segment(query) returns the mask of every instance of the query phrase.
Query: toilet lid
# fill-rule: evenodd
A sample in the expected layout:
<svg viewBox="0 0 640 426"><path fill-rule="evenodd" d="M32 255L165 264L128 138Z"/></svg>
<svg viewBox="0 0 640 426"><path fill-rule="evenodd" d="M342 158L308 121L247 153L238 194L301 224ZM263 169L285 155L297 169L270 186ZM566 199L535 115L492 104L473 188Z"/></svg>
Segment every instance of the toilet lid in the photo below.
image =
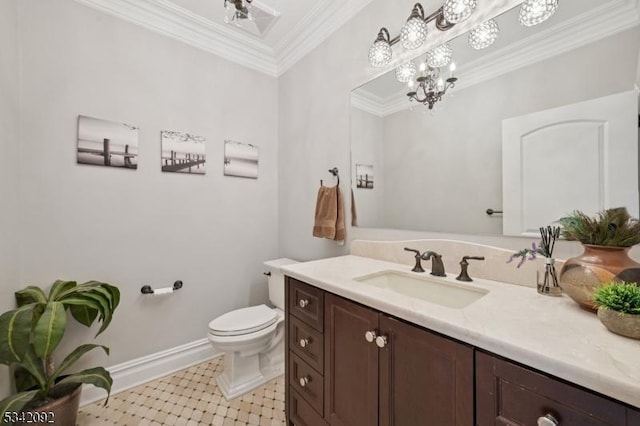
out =
<svg viewBox="0 0 640 426"><path fill-rule="evenodd" d="M222 336L247 334L261 330L268 327L277 321L277 311L263 304L261 305L238 309L222 315L218 317L209 323L209 330L212 334Z"/></svg>

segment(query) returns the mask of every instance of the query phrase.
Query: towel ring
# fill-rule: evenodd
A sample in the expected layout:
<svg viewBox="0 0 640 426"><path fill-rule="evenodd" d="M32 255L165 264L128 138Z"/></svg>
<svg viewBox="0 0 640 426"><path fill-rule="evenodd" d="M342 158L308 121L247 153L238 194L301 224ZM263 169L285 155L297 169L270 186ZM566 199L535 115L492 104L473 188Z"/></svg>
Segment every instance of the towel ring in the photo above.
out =
<svg viewBox="0 0 640 426"><path fill-rule="evenodd" d="M333 168L328 170L328 172L332 174L333 176L337 178L337 183L338 187L340 185L340 181L339 172L336 166ZM323 185L323 181L321 178L320 183L321 187Z"/></svg>

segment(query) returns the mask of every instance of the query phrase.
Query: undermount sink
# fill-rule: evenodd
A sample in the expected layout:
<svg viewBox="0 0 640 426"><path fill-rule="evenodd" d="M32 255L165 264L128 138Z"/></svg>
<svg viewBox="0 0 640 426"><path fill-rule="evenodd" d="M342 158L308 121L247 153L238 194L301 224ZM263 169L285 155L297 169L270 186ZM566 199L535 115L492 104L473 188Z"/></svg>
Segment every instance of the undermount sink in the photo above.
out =
<svg viewBox="0 0 640 426"><path fill-rule="evenodd" d="M466 285L442 281L429 275L423 276L418 276L397 271L384 271L356 278L355 280L380 288L386 289L411 297L416 298L443 306L456 309L461 309L466 307L478 300L488 293L486 290Z"/></svg>

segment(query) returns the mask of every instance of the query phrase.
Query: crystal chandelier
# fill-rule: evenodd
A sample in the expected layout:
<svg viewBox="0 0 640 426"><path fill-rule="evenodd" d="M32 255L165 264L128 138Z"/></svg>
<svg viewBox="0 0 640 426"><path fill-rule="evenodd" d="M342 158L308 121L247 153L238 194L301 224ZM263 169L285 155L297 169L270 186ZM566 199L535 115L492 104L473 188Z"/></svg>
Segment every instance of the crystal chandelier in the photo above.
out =
<svg viewBox="0 0 640 426"><path fill-rule="evenodd" d="M533 26L545 21L553 15L557 9L558 5L558 0L526 0L521 6L519 16L520 23L525 26Z"/></svg>
<svg viewBox="0 0 640 426"><path fill-rule="evenodd" d="M253 0L224 0L224 6L226 10L227 14L224 18L224 22L227 23L235 22L236 26L242 27L242 20L246 19L253 22L253 18L251 14L251 4Z"/></svg>
<svg viewBox="0 0 640 426"><path fill-rule="evenodd" d="M403 83L407 83L411 81L415 76L417 72L416 66L413 61L410 61L398 67L395 72L396 78L399 82Z"/></svg>
<svg viewBox="0 0 640 426"><path fill-rule="evenodd" d="M417 49L423 45L427 38L428 32L427 24L434 21L437 29L441 31L446 31L458 23L463 22L471 16L477 7L477 0L445 0L444 5L426 17L423 7L419 2L415 4L409 17L403 26L399 35L392 39L386 27L381 28L376 39L370 48L368 56L370 64L374 67L384 67L390 63L393 55L392 46L400 42L405 49ZM558 7L559 0L525 0L521 5L519 13L519 22L525 26L532 26L543 22L553 15ZM473 28L469 33L469 42L472 48L478 50L491 46L497 38L499 31L498 23L492 19ZM433 52L434 56L428 65L433 68L441 67L444 60L447 64L450 60L450 48L448 58L446 58L447 51ZM235 0L236 4L243 0Z"/></svg>
<svg viewBox="0 0 640 426"><path fill-rule="evenodd" d="M428 32L427 24L434 21L437 29L441 31L445 31L453 27L454 23L447 21L444 17L443 7L441 7L430 15L426 16L423 8L420 3L416 3L413 8L411 13L398 36L391 38L389 32L385 27L381 28L376 39L370 48L368 56L370 63L373 67L383 67L389 64L392 58L392 51L391 47L399 42L406 49L416 49L422 46L426 40ZM475 3L476 0L471 0Z"/></svg>
<svg viewBox="0 0 640 426"><path fill-rule="evenodd" d="M443 7L444 13L444 18L449 22L454 23L459 23L469 18L475 9L477 5L477 0L446 0Z"/></svg>
<svg viewBox="0 0 640 426"><path fill-rule="evenodd" d="M404 25L401 30L400 37L402 46L406 49L415 49L420 47L426 39L428 31L427 24L424 20L424 10L418 2L414 7L410 16Z"/></svg>
<svg viewBox="0 0 640 426"><path fill-rule="evenodd" d="M441 67L433 67L426 62L420 65L420 76L416 79L417 85L417 89L406 94L410 101L416 101L428 106L430 110L434 107L435 103L441 101L448 89L455 87L455 83L458 79L454 75L456 68L455 63L452 62L449 67L450 76L445 81L441 76ZM408 86L412 88L416 85L412 80Z"/></svg>
<svg viewBox="0 0 640 426"><path fill-rule="evenodd" d="M477 26L470 31L468 37L470 46L477 51L488 47L496 41L498 35L499 29L497 22L495 20L491 19Z"/></svg>

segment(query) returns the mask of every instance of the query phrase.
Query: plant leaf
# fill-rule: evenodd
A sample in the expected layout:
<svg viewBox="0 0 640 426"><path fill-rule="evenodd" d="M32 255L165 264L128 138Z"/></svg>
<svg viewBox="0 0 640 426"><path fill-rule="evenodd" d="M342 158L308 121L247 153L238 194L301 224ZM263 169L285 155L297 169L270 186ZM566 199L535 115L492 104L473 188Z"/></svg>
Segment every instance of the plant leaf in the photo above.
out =
<svg viewBox="0 0 640 426"><path fill-rule="evenodd" d="M76 383L91 384L95 386L107 390L107 399L105 402L105 406L108 401L108 398L110 394L111 386L113 381L108 371L102 367L96 367L69 375L55 385L60 386L65 384Z"/></svg>
<svg viewBox="0 0 640 426"><path fill-rule="evenodd" d="M47 382L43 364L42 359L36 354L34 346L31 344L29 347L20 363L24 370L37 382L41 391L45 388Z"/></svg>
<svg viewBox="0 0 640 426"><path fill-rule="evenodd" d="M36 324L34 330L34 337L33 342L36 354L40 357L44 358L51 355L62 339L66 326L66 314L63 302L50 301L47 305L44 312Z"/></svg>
<svg viewBox="0 0 640 426"><path fill-rule="evenodd" d="M109 284L104 283L102 287L106 289L111 293L113 302L113 311L116 311L115 310L119 304L120 300L120 292L118 288Z"/></svg>
<svg viewBox="0 0 640 426"><path fill-rule="evenodd" d="M5 413L20 411L23 407L33 400L37 395L38 391L34 390L35 391L22 392L14 394L0 401L0 419L5 419Z"/></svg>
<svg viewBox="0 0 640 426"><path fill-rule="evenodd" d="M54 383L56 378L60 376L63 372L77 361L81 357L86 353L96 348L102 348L108 356L109 354L109 348L105 346L93 344L86 344L80 346L67 356L49 379L49 383Z"/></svg>
<svg viewBox="0 0 640 426"><path fill-rule="evenodd" d="M47 299L45 294L39 287L33 286L29 286L25 288L14 293L18 307L33 303L47 303Z"/></svg>
<svg viewBox="0 0 640 426"><path fill-rule="evenodd" d="M82 303L80 304L71 304L70 311L74 319L85 326L90 327L95 320L98 314L98 310L88 307L86 303Z"/></svg>
<svg viewBox="0 0 640 426"><path fill-rule="evenodd" d="M57 280L53 284L49 293L49 300L56 301L59 296L65 292L67 292L77 286L77 282L73 281L69 281Z"/></svg>
<svg viewBox="0 0 640 426"><path fill-rule="evenodd" d="M83 319L81 323L89 327L95 320L97 315L100 314L101 319L104 315L104 307L97 301L90 297L86 297L86 294L78 294L71 297L66 298L60 301L62 303L66 306L76 307L78 308L83 307L91 311L95 311L89 314L87 318ZM91 319L88 323L84 321L86 319Z"/></svg>
<svg viewBox="0 0 640 426"><path fill-rule="evenodd" d="M25 368L21 365L17 364L13 375L15 383L16 391L21 392L31 390L41 386L40 384L34 376Z"/></svg>
<svg viewBox="0 0 640 426"><path fill-rule="evenodd" d="M8 365L14 362L19 362L22 358L27 350L29 345L30 335L34 304L29 304L15 310L6 312L0 316L0 364L4 364Z"/></svg>

